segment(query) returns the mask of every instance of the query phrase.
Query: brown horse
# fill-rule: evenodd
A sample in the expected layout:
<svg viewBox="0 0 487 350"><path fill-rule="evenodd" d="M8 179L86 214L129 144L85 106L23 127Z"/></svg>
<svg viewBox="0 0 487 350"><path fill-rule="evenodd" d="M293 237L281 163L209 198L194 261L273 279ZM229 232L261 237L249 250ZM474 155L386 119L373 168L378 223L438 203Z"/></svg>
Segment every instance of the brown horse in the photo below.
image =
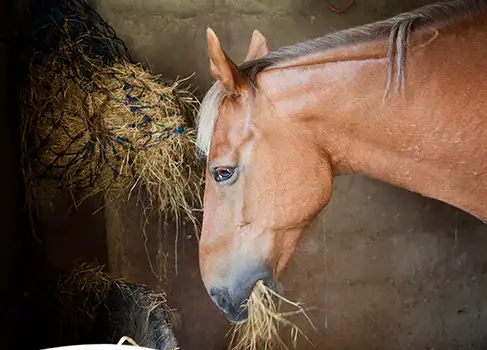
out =
<svg viewBox="0 0 487 350"><path fill-rule="evenodd" d="M207 34L211 73L218 80L207 93L200 108L198 145L207 158L203 227L200 243L200 267L203 280L210 295L231 321L244 321L248 315L242 307L258 279L275 289L280 275L287 264L303 231L331 198L333 177L343 174L359 173L456 206L487 223L487 0L455 0L424 7L387 20L343 31L281 49L269 53L263 36L255 30L245 63L238 66L224 53L214 32L209 28Z"/></svg>

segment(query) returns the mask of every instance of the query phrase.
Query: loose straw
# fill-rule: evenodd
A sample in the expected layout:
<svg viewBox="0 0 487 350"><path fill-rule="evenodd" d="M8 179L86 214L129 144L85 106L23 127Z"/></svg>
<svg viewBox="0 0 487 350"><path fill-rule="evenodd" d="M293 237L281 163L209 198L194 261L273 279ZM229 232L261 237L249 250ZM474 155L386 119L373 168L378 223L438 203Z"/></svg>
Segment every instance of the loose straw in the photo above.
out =
<svg viewBox="0 0 487 350"><path fill-rule="evenodd" d="M288 316L299 314L303 314L312 327L316 330L311 320L303 308L299 303L290 301L266 286L262 281L258 281L247 303L246 307L248 310L249 316L247 321L232 327L232 336L229 347L230 350L253 350L262 349L267 350L279 348L289 350L288 347L279 335L280 326L289 326L291 329L290 333L293 346L295 350L297 346L298 335L301 334L306 340L312 344L308 337L302 332L300 328L287 319ZM279 312L279 308L281 301L298 309L293 312ZM278 306L274 301L275 298L279 301Z"/></svg>

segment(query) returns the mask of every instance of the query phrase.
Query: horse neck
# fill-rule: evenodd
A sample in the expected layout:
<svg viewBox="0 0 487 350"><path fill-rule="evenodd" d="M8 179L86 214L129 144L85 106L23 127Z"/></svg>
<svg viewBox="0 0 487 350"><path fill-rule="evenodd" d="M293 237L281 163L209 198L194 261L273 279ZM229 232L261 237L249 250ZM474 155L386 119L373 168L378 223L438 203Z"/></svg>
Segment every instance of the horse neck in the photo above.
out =
<svg viewBox="0 0 487 350"><path fill-rule="evenodd" d="M262 83L264 92L275 102L276 114L284 118L298 118L301 128L308 131L302 135L315 135L315 140L325 151L337 173L359 173L454 205L486 221L487 214L483 198L487 197L487 143L484 132L487 121L486 108L482 94L482 88L487 80L487 70L482 60L486 53L487 43L485 32L468 39L460 38L456 41L451 37L439 38L427 48L411 53L408 59L407 79L403 93L384 99L388 59L384 58L369 58L331 62L307 67L301 66L271 71L263 75ZM472 39L477 45L472 50Z"/></svg>

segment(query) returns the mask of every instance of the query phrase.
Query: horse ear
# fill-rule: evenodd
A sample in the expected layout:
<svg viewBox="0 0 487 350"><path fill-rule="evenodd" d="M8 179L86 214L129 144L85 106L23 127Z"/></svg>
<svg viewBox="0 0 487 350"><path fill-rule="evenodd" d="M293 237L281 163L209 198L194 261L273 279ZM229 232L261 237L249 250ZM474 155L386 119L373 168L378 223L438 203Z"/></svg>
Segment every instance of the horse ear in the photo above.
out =
<svg viewBox="0 0 487 350"><path fill-rule="evenodd" d="M252 38L249 47L247 55L244 61L246 62L247 61L259 58L266 55L269 51L266 39L261 32L256 29L253 32Z"/></svg>
<svg viewBox="0 0 487 350"><path fill-rule="evenodd" d="M238 88L245 80L237 65L229 58L221 47L219 40L214 31L208 27L207 31L208 53L210 61L210 69L212 76L221 83L226 91L232 95L238 95Z"/></svg>

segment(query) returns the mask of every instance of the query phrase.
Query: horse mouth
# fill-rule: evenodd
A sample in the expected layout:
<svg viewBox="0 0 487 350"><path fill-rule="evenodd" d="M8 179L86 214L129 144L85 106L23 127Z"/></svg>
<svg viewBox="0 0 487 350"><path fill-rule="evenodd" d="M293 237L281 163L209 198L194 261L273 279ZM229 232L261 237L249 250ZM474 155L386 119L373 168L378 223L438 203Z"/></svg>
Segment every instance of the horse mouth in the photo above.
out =
<svg viewBox="0 0 487 350"><path fill-rule="evenodd" d="M281 284L274 281L270 279L265 280L257 280L252 289L251 294L252 294L255 287L258 282L262 281L265 288L271 290L271 297L274 302L278 301L278 297L283 289ZM229 320L233 323L237 325L243 324L247 322L249 318L248 305L249 299L247 299L245 303L241 306L240 311L237 315L232 317L232 315L228 314L226 315Z"/></svg>
<svg viewBox="0 0 487 350"><path fill-rule="evenodd" d="M237 314L235 315L231 313L225 312L225 315L230 322L236 325L238 325L246 323L248 320L249 316L248 309L247 311L246 307L241 307L241 311Z"/></svg>
<svg viewBox="0 0 487 350"><path fill-rule="evenodd" d="M279 295L282 293L283 288L281 284L272 280L263 280L263 282L264 286L268 288L275 293Z"/></svg>

